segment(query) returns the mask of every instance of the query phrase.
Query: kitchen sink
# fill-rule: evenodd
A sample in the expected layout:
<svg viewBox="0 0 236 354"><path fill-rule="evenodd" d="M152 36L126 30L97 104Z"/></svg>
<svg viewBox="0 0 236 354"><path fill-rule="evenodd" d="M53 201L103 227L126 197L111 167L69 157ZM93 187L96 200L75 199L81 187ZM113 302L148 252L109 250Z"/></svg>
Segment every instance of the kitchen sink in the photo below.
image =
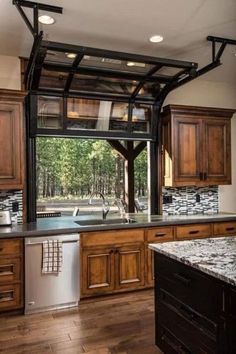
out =
<svg viewBox="0 0 236 354"><path fill-rule="evenodd" d="M115 219L104 219L106 220L100 219L93 219L85 220L75 221L75 223L81 226L85 226L100 225L126 224L135 223L137 222L133 219L129 218L117 218Z"/></svg>

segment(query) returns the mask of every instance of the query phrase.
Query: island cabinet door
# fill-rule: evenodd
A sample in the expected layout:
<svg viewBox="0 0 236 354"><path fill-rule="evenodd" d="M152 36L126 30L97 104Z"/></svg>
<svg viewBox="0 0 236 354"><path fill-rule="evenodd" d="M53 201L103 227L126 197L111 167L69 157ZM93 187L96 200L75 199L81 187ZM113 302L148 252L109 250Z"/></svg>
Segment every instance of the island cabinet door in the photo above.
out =
<svg viewBox="0 0 236 354"><path fill-rule="evenodd" d="M137 243L135 244L119 247L116 250L115 258L116 264L115 268L116 276L115 274L116 282L116 290L123 289L131 289L144 286L144 264L145 266L144 257L144 245L141 243Z"/></svg>
<svg viewBox="0 0 236 354"><path fill-rule="evenodd" d="M206 184L212 183L219 184L231 184L231 144L230 121L223 119L207 119L203 121L204 135L205 139L204 144L204 166L203 170L204 176L204 180Z"/></svg>
<svg viewBox="0 0 236 354"><path fill-rule="evenodd" d="M82 291L82 295L92 295L109 293L113 291L115 286L114 275L114 256L115 252L114 249L110 248L101 247L101 248L84 249L82 255L82 266L81 275Z"/></svg>

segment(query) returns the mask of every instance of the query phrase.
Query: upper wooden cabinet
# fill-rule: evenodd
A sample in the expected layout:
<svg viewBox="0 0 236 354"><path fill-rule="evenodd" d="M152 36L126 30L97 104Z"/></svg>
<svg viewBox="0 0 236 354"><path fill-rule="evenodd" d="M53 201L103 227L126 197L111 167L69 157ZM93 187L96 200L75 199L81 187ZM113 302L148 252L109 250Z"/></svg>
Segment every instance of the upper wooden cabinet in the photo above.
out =
<svg viewBox="0 0 236 354"><path fill-rule="evenodd" d="M231 184L231 120L234 110L174 105L165 106L162 115L162 160L163 182L163 186L179 186L196 185L201 186L208 185Z"/></svg>
<svg viewBox="0 0 236 354"><path fill-rule="evenodd" d="M0 90L0 190L5 189L9 190L12 189L23 189L23 101L25 96L24 92L8 90Z"/></svg>

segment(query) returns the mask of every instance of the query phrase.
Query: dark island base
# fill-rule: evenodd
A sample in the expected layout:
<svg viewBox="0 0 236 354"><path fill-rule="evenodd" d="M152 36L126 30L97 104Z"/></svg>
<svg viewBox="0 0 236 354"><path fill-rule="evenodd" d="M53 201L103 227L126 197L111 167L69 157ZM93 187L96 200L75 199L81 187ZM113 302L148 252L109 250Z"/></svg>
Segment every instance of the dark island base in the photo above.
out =
<svg viewBox="0 0 236 354"><path fill-rule="evenodd" d="M169 354L179 353L184 354L216 354L236 354L236 288L180 262L174 260L155 252L154 260L155 268L155 305L156 327L156 344L164 353Z"/></svg>

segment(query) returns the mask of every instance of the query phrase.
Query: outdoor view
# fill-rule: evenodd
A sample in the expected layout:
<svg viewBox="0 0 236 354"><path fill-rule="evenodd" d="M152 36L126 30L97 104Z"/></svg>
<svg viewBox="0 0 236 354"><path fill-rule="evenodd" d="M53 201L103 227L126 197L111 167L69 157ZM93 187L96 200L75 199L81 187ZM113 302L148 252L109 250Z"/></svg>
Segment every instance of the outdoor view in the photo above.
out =
<svg viewBox="0 0 236 354"><path fill-rule="evenodd" d="M47 212L54 213L59 212L63 215L73 215L75 208L79 208L79 215L84 215L93 212L100 216L102 202L101 198L98 194L92 197L92 205L88 205L91 194L97 192L102 193L110 205L110 210L109 214L115 214L119 213L118 203L124 199L124 159L110 146L108 142L101 140L92 140L64 138L41 137L37 139L37 201L37 215L42 217ZM147 152L146 149L135 159L135 197L142 209L146 210L147 206Z"/></svg>

